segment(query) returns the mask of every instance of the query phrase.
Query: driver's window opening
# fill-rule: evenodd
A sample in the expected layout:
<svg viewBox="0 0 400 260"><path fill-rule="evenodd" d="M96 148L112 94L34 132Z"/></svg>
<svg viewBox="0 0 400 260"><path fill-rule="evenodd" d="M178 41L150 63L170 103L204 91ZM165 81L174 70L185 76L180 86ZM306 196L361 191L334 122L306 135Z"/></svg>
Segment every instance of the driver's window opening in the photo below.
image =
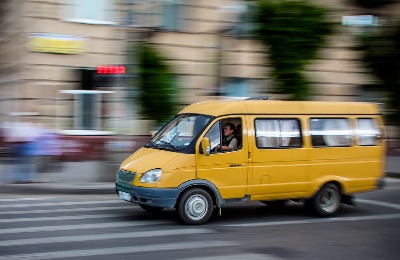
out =
<svg viewBox="0 0 400 260"><path fill-rule="evenodd" d="M227 118L218 121L211 127L205 136L210 139L211 147L211 153L216 153L231 152L243 149L242 148L242 140L243 135L242 122L241 118Z"/></svg>

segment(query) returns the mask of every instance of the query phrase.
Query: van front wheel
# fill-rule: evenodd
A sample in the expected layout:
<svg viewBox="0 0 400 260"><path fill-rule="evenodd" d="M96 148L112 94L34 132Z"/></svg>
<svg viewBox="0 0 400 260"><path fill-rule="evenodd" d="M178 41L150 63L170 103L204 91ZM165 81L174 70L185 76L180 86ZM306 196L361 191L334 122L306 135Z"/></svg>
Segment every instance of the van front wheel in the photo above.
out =
<svg viewBox="0 0 400 260"><path fill-rule="evenodd" d="M336 184L328 183L322 187L314 197L308 201L309 205L308 206L317 214L321 216L331 216L335 214L338 210L340 206L341 200L339 189Z"/></svg>
<svg viewBox="0 0 400 260"><path fill-rule="evenodd" d="M202 189L198 188L194 188L187 191L183 194L178 202L177 209L177 213L179 218L185 223L191 225L200 225L206 223L212 214L213 206L212 198L209 193Z"/></svg>

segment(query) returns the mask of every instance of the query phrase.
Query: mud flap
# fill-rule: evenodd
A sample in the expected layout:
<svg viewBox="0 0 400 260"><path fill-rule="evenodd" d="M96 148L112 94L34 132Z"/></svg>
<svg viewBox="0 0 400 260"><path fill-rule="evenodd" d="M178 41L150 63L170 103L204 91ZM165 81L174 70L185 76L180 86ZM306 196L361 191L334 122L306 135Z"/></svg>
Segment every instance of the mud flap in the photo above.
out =
<svg viewBox="0 0 400 260"><path fill-rule="evenodd" d="M222 211L221 206L217 201L216 205L217 211L218 216L221 216L222 215Z"/></svg>

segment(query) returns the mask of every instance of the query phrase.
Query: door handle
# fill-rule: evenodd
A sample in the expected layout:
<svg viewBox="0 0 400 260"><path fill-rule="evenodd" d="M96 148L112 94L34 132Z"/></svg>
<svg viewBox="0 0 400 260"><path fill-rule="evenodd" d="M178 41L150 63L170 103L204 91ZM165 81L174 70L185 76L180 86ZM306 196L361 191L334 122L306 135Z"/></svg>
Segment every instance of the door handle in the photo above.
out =
<svg viewBox="0 0 400 260"><path fill-rule="evenodd" d="M240 167L244 166L244 164L230 164L230 167Z"/></svg>

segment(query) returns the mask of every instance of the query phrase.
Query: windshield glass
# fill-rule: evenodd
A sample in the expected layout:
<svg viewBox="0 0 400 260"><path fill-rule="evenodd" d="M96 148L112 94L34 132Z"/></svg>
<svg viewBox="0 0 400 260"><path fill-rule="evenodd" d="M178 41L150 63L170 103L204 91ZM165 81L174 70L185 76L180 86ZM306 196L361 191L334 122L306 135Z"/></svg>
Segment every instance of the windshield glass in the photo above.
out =
<svg viewBox="0 0 400 260"><path fill-rule="evenodd" d="M204 128L207 124L212 118L211 116L194 114L179 114L172 120L168 123L153 137L148 145L154 148L162 149L180 152L184 151L188 147Z"/></svg>

